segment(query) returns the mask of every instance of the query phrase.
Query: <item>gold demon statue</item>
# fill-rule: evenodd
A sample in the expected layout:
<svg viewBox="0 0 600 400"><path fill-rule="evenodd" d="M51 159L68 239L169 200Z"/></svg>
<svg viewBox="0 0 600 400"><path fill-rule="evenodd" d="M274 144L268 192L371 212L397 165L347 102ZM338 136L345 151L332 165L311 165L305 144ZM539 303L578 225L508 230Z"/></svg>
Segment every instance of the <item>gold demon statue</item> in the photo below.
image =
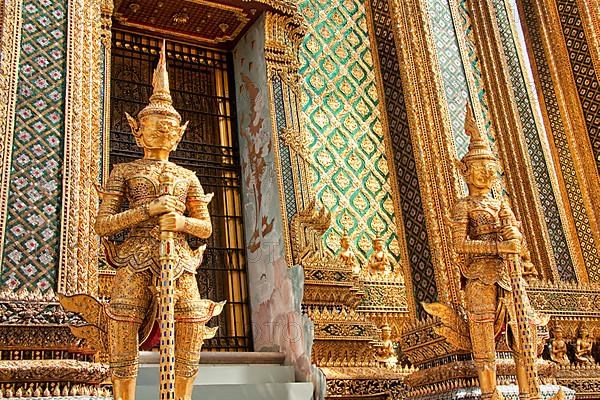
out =
<svg viewBox="0 0 600 400"><path fill-rule="evenodd" d="M158 310L162 247L161 242L164 232L168 232L172 245L172 269L174 329L175 340L174 361L175 400L190 399L194 380L197 374L201 347L204 339L215 336L216 328L208 328L204 325L211 317L220 313L224 304L200 298L195 273L201 262L204 248L191 249L187 240L188 235L206 239L212 234L212 227L207 206L213 194L206 194L194 173L169 161L169 154L175 150L188 124L181 125L181 116L172 105L167 72L164 44L159 63L154 73L153 82L154 89L149 103L138 115L138 121L126 115L137 143L144 151L143 158L132 162L115 165L101 194L101 202L95 226L96 232L104 238L128 229L127 238L119 245L104 239L107 261L117 270L109 304L101 303L88 295L62 296L61 303L66 309L80 313L89 324L71 327L76 335L87 339L92 346L108 355L115 400L131 400L135 398L135 388L138 369L138 348L155 330ZM167 179L169 184L166 193L164 187ZM121 209L125 201L128 205L126 210Z"/></svg>
<svg viewBox="0 0 600 400"><path fill-rule="evenodd" d="M453 245L459 261L466 312L466 321L450 306L438 303L424 304L426 311L442 319L443 327L436 330L459 348L472 351L482 393L482 399L496 399L502 397L496 388L496 341L505 334L514 357L520 393L530 399L539 399L539 385L535 363L535 326L547 324L547 319L534 313L525 293L521 258L526 252L519 224L506 201L491 197L491 190L497 177L498 167L496 159L476 126L469 104L464 128L470 137L469 152L459 161L459 167L467 183L469 194L454 205L449 223L452 228Z"/></svg>

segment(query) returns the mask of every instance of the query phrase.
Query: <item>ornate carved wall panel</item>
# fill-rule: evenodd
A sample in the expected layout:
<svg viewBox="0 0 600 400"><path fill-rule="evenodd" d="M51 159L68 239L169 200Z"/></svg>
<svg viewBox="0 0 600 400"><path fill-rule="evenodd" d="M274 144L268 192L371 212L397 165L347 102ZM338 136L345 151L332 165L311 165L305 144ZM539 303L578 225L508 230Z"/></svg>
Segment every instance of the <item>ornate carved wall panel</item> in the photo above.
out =
<svg viewBox="0 0 600 400"><path fill-rule="evenodd" d="M598 217L597 207L600 190L597 171L588 137L585 117L572 69L570 57L576 53L569 53L567 44L583 46L581 41L566 40L564 30L571 35L574 28L582 34L580 28L568 26L578 20L572 15L568 18L565 13L574 13L575 2L570 2L572 8L562 6L562 18L559 14L558 4L551 0L539 3L528 0L517 0L542 110L543 117L548 131L554 166L553 171L557 176L561 195L565 200L566 221L565 229L569 234L569 244L574 262L585 266L587 277L590 281L600 280L600 271ZM589 87L585 94L594 97L593 91L595 71L589 68L593 65L589 63L586 70L590 77L588 81ZM580 49L581 55L581 62L586 63L585 50ZM560 25L563 29L555 29Z"/></svg>
<svg viewBox="0 0 600 400"><path fill-rule="evenodd" d="M375 42L381 74L386 115L391 142L394 164L399 190L399 194L408 251L413 294L418 316L422 315L423 311L419 302L430 302L437 298L438 294L423 208L415 160L401 78L396 44L392 27L393 21L389 1L372 1L370 5Z"/></svg>
<svg viewBox="0 0 600 400"><path fill-rule="evenodd" d="M3 240L4 244L1 280L12 289L23 287L32 288L38 287L45 291L55 286L57 279L57 266L59 262L60 222L61 199L63 190L59 172L63 165L63 157L65 117L66 48L67 18L66 1L51 1L46 7L34 0L27 0L22 3L22 29L15 38L21 37L18 83L16 102L14 136L11 143L5 143L12 146L12 157L10 170L3 170L3 177L8 185L6 216Z"/></svg>
<svg viewBox="0 0 600 400"><path fill-rule="evenodd" d="M308 133L309 169L309 178L316 197L334 216L333 227L325 235L324 240L329 249L336 253L339 248L339 238L345 229L353 240L358 257L363 264L368 258L372 249L372 241L376 235L382 234L386 244L396 261L401 260L401 251L398 239L393 195L390 183L389 161L386 155L376 82L372 72L374 67L363 4L359 1L326 2L313 0L307 0L300 3L300 11L307 21L308 33L300 49L300 73L305 81L303 87L303 108ZM415 215L415 224L423 224Z"/></svg>
<svg viewBox="0 0 600 400"><path fill-rule="evenodd" d="M448 302L458 302L458 276L450 254L446 229L439 221L443 221L443 215L459 189L455 181L450 160L455 151L452 138L452 127L448 111L441 104L447 98L442 85L443 80L431 55L435 44L428 24L424 22L426 5L420 1L408 3L381 1L371 1L370 6L375 44L381 71L381 81L398 183L400 200L409 256L413 290L418 318L425 316L419 302L430 302L440 298ZM446 288L442 291L438 290L440 284Z"/></svg>
<svg viewBox="0 0 600 400"><path fill-rule="evenodd" d="M63 292L94 292L96 285L95 271L97 259L98 243L92 238L91 219L95 209L96 195L92 186L97 179L98 167L100 112L98 105L100 101L99 4L97 0L83 0L70 2L30 0L20 5L7 3L7 14L20 11L22 30L16 33L14 23L6 25L5 33L12 31L14 42L21 38L17 96L13 103L12 96L7 91L8 107L16 103L13 123L10 116L3 120L10 124L14 123L14 129L7 126L4 147L3 179L5 222L2 279L10 288L39 288L43 291L53 288ZM12 52L5 52L13 70L10 76L17 78L16 59ZM9 48L6 42L2 50Z"/></svg>

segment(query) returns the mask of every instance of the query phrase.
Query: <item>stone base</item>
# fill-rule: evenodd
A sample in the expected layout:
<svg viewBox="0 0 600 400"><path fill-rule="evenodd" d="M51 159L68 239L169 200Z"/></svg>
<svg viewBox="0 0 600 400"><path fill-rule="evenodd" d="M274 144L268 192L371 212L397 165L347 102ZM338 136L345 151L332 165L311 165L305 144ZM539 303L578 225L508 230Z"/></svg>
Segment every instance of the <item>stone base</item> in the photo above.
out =
<svg viewBox="0 0 600 400"><path fill-rule="evenodd" d="M425 395L410 397L411 400L477 400L481 399L481 392L479 388L465 388L463 389L455 389L441 393L429 395ZM575 400L575 391L572 390L563 386L553 385L541 385L542 400L548 400L555 396L561 388L565 395L564 400ZM497 387L506 400L519 400L519 390L517 385L504 385Z"/></svg>

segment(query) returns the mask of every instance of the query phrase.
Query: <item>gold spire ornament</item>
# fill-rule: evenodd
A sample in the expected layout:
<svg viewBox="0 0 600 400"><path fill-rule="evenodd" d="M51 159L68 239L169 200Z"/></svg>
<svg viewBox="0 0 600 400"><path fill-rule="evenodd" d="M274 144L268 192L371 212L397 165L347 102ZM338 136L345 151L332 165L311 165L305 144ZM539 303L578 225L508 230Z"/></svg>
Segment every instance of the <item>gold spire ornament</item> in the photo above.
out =
<svg viewBox="0 0 600 400"><path fill-rule="evenodd" d="M169 161L169 156L183 136L188 123L181 125L181 116L173 107L169 87L164 43L153 79L153 91L149 103L138 115L138 120L126 114L137 143L144 151L144 158L131 162L114 165L106 185L101 191L101 203L96 220L95 230L101 237L109 237L126 229L129 233L120 245L104 239L107 262L117 270L112 289L110 303L106 305L88 295L62 296L61 303L66 310L80 313L89 324L71 327L76 336L88 339L97 349L108 354L115 400L134 400L138 365L138 349L141 343L158 339L160 343L160 399L191 400L193 385L197 373L201 347L204 339L215 337L216 329L204 326L210 319L222 311L225 302L217 303L200 297L195 274L201 263L205 246L195 249L189 247L187 237L209 238L213 230L207 206L214 195L205 193L194 172L178 166ZM129 205L127 210L121 211L125 201ZM161 334L157 337L153 333L158 329Z"/></svg>
<svg viewBox="0 0 600 400"><path fill-rule="evenodd" d="M125 113L134 136L138 145L143 148L153 147L149 143L145 143L141 132L142 124L149 123L158 116L163 116L166 118L160 120L160 126L154 127L159 130L167 131L172 127L178 127L178 129L173 129L172 134L179 137L178 139L172 138L173 147L169 151L174 151L183 134L187 128L189 121L179 128L181 121L181 116L178 111L174 108L170 91L169 80L166 59L166 45L163 41L163 47L161 48L159 61L153 75L153 92L149 99L149 104L138 113L139 124L129 113Z"/></svg>

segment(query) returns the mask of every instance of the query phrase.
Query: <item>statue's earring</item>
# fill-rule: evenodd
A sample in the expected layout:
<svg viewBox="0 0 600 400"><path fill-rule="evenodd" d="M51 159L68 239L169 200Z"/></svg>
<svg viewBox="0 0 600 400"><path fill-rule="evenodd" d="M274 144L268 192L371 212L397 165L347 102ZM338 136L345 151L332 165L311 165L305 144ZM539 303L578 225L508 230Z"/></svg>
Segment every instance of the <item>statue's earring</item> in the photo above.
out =
<svg viewBox="0 0 600 400"><path fill-rule="evenodd" d="M468 169L466 163L461 160L457 158L454 158L454 164L455 166L458 170L461 175L461 176L466 178Z"/></svg>
<svg viewBox="0 0 600 400"><path fill-rule="evenodd" d="M136 143L139 147L143 147L142 143L140 141L140 136L139 132L140 128L137 121L130 115L126 112L125 113L127 119L133 135L136 141Z"/></svg>
<svg viewBox="0 0 600 400"><path fill-rule="evenodd" d="M179 136L177 141L174 145L172 151L175 151L177 148L178 144L182 139L185 132L188 126L189 122L190 121L186 121L182 126L178 128L179 130Z"/></svg>

